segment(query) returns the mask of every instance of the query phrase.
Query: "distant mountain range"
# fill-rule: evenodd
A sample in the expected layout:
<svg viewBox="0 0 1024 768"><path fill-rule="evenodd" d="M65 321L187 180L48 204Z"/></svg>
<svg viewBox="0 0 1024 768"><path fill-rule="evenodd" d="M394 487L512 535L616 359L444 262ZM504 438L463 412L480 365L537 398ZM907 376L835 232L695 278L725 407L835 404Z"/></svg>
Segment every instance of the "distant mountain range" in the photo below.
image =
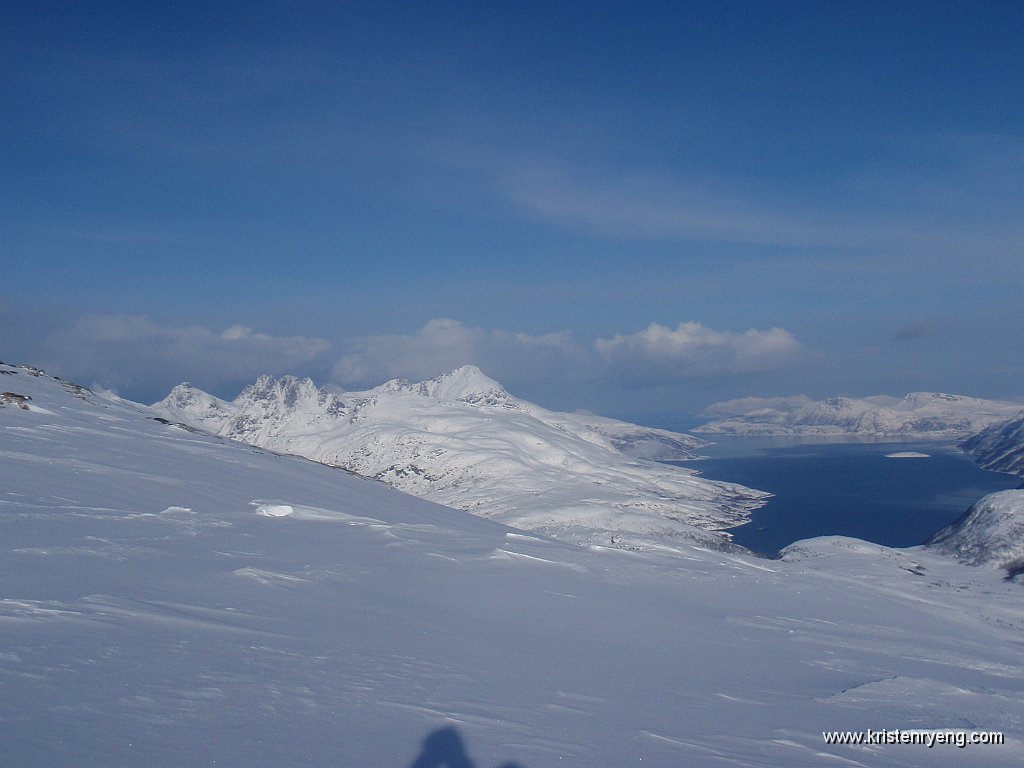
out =
<svg viewBox="0 0 1024 768"><path fill-rule="evenodd" d="M517 398L472 365L420 383L394 380L367 391L343 392L319 388L309 379L261 377L229 403L184 383L151 408L163 418L246 443L301 456L382 481L400 490L519 527L619 542L646 537L684 537L715 547L728 546L728 536L717 532L745 521L749 511L763 503L767 495L738 485L707 480L686 469L656 463L653 459L691 459L704 442L687 435L635 425L590 414L553 412Z"/></svg>
<svg viewBox="0 0 1024 768"><path fill-rule="evenodd" d="M706 434L839 436L846 435L869 436L898 436L911 439L953 439L967 437L993 424L1024 413L1024 404L918 391L900 398L885 396L862 398L835 397L820 401L801 396L786 398L749 398L716 403L705 410L705 415L715 419L692 431Z"/></svg>

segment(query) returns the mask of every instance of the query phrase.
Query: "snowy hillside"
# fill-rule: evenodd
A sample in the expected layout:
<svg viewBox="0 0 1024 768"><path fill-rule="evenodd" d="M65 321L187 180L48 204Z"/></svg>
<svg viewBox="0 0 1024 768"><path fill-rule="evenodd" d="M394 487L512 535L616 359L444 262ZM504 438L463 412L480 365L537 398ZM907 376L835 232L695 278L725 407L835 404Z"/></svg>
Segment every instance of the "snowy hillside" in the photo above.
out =
<svg viewBox="0 0 1024 768"><path fill-rule="evenodd" d="M969 565L985 565L1005 569L1015 575L1024 571L1024 490L1008 490L987 495L972 506L963 517L934 535L928 540L927 545L936 551L953 555Z"/></svg>
<svg viewBox="0 0 1024 768"><path fill-rule="evenodd" d="M900 398L881 396L860 399L837 397L815 402L805 397L781 398L749 398L713 404L704 412L714 420L692 431L700 433L718 434L899 436L910 439L944 439L964 437L1021 412L1022 404L936 393L918 393Z"/></svg>
<svg viewBox="0 0 1024 768"><path fill-rule="evenodd" d="M975 456L979 464L986 469L1020 475L1024 475L1024 413L1015 418L992 425L960 443L960 447L965 451Z"/></svg>
<svg viewBox="0 0 1024 768"><path fill-rule="evenodd" d="M685 469L655 463L648 458L690 458L703 442L685 435L633 425L588 414L552 412L512 396L475 367L468 366L418 384L396 379L369 391L336 394L317 387L308 379L262 377L228 404L183 383L152 408L162 417L247 443L302 456L379 480L409 493L526 529L541 530L581 540L641 544L665 537L699 539L706 546L727 546L727 537L716 532L744 521L748 512L759 505L766 494L739 486L706 480Z"/></svg>
<svg viewBox="0 0 1024 768"><path fill-rule="evenodd" d="M0 406L0 737L5 765L144 768L445 765L551 767L723 765L798 768L826 765L899 766L1016 766L1024 744L1024 591L991 569L972 569L926 550L897 551L846 539L804 541L778 562L684 546L667 553L575 546L434 504L332 468L158 422L147 409L18 367L0 366L6 399ZM1004 746L826 745L821 732L870 729L1002 730Z"/></svg>

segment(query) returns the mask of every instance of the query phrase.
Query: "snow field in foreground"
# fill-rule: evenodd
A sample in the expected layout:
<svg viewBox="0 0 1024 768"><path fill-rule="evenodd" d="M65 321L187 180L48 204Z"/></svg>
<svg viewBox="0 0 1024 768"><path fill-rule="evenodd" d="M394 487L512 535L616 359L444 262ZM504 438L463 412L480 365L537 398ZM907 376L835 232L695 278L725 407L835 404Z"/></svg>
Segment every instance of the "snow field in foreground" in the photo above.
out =
<svg viewBox="0 0 1024 768"><path fill-rule="evenodd" d="M924 549L895 550L850 539L817 539L791 546L777 562L679 544L648 552L576 546L426 502L334 469L155 422L144 410L20 372L5 378L7 388L28 394L48 413L0 408L0 742L11 766L406 766L454 732L477 768L512 762L522 767L627 765L890 766L1018 765L1024 734L1024 597L998 570L968 567ZM1007 746L989 747L826 746L821 731L945 727L1005 731Z"/></svg>

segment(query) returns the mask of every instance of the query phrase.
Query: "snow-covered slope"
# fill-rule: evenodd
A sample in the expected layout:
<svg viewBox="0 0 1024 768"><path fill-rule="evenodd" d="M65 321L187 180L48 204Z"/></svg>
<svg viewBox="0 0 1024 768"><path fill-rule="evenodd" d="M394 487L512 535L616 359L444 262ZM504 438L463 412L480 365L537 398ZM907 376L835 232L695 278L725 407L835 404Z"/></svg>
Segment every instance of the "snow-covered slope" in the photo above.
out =
<svg viewBox="0 0 1024 768"><path fill-rule="evenodd" d="M22 369L0 365L5 390L27 399L0 406L0 734L4 766L89 768L473 765L477 768L712 765L805 768L822 766L1017 766L1024 743L1024 590L989 569L973 569L926 550L900 552L849 540L813 540L777 563L682 545L670 553L575 546L427 502L346 472L155 421L150 410ZM870 729L990 729L1005 733L1004 746L827 746L820 732Z"/></svg>
<svg viewBox="0 0 1024 768"><path fill-rule="evenodd" d="M382 481L406 492L526 529L547 531L586 541L598 540L637 545L666 536L698 539L708 546L727 546L727 536L716 532L744 521L748 511L759 505L766 494L740 486L705 480L690 470L659 464L641 457L686 458L704 443L691 437L581 413L555 413L514 397L476 368L468 366L422 383L394 380L369 391L336 394L318 388L308 379L262 377L229 404L183 384L152 408L161 416L247 443L303 456Z"/></svg>
<svg viewBox="0 0 1024 768"><path fill-rule="evenodd" d="M973 505L963 517L931 537L926 544L936 551L953 555L969 565L985 565L1005 569L1015 575L1024 571L1024 490L1008 490L987 495Z"/></svg>
<svg viewBox="0 0 1024 768"><path fill-rule="evenodd" d="M960 447L965 451L974 455L981 466L989 470L1024 475L1024 413L1015 418L992 425L960 443Z"/></svg>
<svg viewBox="0 0 1024 768"><path fill-rule="evenodd" d="M880 396L861 399L838 397L815 402L805 397L760 399L752 398L716 403L704 412L716 419L698 428L694 432L725 434L898 436L915 439L939 438L944 439L963 437L1019 413L1022 408L1021 404L937 393L917 392L899 398Z"/></svg>

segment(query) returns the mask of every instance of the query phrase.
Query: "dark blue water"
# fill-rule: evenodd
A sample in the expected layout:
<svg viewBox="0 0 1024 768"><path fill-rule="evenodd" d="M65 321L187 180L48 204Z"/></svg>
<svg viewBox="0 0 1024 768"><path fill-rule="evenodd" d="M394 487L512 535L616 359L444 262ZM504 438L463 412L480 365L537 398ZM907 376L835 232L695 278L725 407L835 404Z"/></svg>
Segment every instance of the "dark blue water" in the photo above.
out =
<svg viewBox="0 0 1024 768"><path fill-rule="evenodd" d="M914 546L959 517L968 507L985 494L1021 486L1021 478L982 470L952 444L922 443L810 443L791 438L743 438L715 437L716 444L702 450L709 458L679 464L699 470L705 478L735 482L775 494L766 506L754 512L750 523L730 530L738 544L769 555L799 539L828 535L846 535L894 547ZM886 458L887 453L913 451L929 454L929 458Z"/></svg>

